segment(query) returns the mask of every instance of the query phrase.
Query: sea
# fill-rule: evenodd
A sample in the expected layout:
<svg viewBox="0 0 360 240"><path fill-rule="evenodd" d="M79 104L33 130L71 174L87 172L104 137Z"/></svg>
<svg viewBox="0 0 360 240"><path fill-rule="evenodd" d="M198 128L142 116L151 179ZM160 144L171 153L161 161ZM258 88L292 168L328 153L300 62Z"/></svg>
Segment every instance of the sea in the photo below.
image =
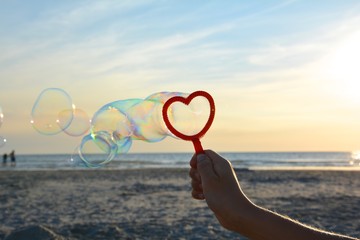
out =
<svg viewBox="0 0 360 240"><path fill-rule="evenodd" d="M220 152L219 154L230 161L235 169L266 170L299 170L304 169L327 170L360 170L360 165L359 154L350 152ZM106 169L128 169L151 168L189 168L189 162L194 153L128 153L117 155L115 159L100 167ZM74 161L72 154L44 154L38 155L35 154L31 155L16 155L16 165L12 166L8 160L6 165L1 164L0 171L15 170L82 170L91 169L91 167L87 166L80 161ZM86 156L98 160L102 156L94 155Z"/></svg>

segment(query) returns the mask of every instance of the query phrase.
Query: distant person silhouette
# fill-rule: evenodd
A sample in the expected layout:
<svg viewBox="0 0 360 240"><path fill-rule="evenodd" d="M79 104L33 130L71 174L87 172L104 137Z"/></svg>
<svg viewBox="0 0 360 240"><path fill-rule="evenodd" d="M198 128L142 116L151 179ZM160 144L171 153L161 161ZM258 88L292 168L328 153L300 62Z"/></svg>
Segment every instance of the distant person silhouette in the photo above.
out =
<svg viewBox="0 0 360 240"><path fill-rule="evenodd" d="M15 151L13 150L10 154L11 166L15 166L16 164Z"/></svg>
<svg viewBox="0 0 360 240"><path fill-rule="evenodd" d="M7 158L8 156L5 152L3 155L3 165L6 165L7 163Z"/></svg>

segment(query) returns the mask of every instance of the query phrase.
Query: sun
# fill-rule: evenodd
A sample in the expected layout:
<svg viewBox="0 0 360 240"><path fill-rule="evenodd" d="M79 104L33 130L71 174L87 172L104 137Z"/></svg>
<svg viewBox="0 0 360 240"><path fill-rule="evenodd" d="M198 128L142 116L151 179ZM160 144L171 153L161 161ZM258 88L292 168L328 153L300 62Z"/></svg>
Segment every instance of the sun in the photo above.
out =
<svg viewBox="0 0 360 240"><path fill-rule="evenodd" d="M336 46L327 57L326 61L325 59L324 69L326 80L329 81L329 84L334 85L337 92L341 97L360 103L360 31L354 33L347 37Z"/></svg>

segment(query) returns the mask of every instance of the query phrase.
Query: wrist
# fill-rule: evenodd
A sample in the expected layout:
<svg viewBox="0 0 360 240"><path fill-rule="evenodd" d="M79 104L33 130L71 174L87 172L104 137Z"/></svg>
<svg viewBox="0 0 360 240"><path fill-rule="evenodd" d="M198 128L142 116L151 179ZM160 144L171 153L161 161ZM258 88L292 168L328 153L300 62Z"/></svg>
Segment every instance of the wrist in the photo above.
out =
<svg viewBox="0 0 360 240"><path fill-rule="evenodd" d="M237 216L235 222L234 231L235 231L247 237L253 237L257 235L256 231L258 230L257 225L259 221L259 214L262 210L262 209L252 202L247 198L246 198L244 203L240 205L242 207L237 210L236 215Z"/></svg>
<svg viewBox="0 0 360 240"><path fill-rule="evenodd" d="M232 209L232 215L233 217L231 222L232 222L230 230L240 233L246 236L246 232L250 229L252 229L252 226L254 222L254 216L257 215L259 208L244 195L242 195L237 201L237 202L236 206L238 207Z"/></svg>

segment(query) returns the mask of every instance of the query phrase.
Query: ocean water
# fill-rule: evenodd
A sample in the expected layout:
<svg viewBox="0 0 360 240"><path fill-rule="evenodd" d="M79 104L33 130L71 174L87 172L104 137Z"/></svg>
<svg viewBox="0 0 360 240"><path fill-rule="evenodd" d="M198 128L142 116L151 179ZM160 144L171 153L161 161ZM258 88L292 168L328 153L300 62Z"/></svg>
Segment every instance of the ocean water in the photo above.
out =
<svg viewBox="0 0 360 240"><path fill-rule="evenodd" d="M360 161L354 158L352 152L222 152L221 155L231 161L235 168L248 169L258 169L262 170L271 169L323 169L360 170ZM188 168L193 153L130 153L119 155L103 168L110 169L156 168ZM6 166L1 165L0 170L51 170L74 169L90 169L83 164L74 164L71 154L53 154L51 155L18 155L16 159L16 167L11 167L9 161ZM97 159L101 156L95 155L90 155L89 158Z"/></svg>

